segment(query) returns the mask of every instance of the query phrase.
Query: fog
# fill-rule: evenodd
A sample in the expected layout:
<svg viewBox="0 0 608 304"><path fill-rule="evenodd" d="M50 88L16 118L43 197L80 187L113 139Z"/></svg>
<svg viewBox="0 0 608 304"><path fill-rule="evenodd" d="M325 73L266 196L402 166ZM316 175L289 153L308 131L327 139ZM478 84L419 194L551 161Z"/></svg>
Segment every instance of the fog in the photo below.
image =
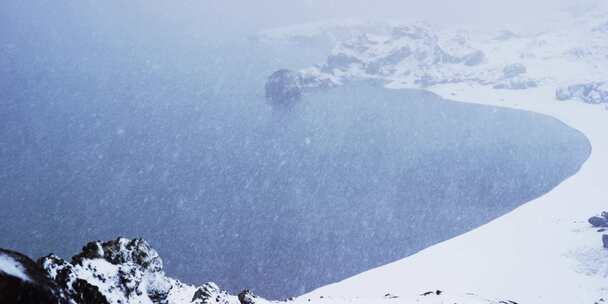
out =
<svg viewBox="0 0 608 304"><path fill-rule="evenodd" d="M217 33L252 32L266 28L331 19L371 19L426 20L438 26L500 27L506 25L520 26L534 24L549 18L572 15L582 10L591 8L599 0L568 1L564 0L510 1L493 1L475 0L451 1L431 0L427 1L397 0L341 0L327 1L317 0L295 1L268 0L256 1L217 0L183 1L177 3L170 1L50 1L3 1L0 5L0 13L3 32L44 25L50 26L71 17L75 20L74 26L84 26L89 23L112 24L124 31L143 30L139 35L156 35L187 36L194 38L213 32Z"/></svg>
<svg viewBox="0 0 608 304"><path fill-rule="evenodd" d="M568 5L567 1L418 1L228 1L31 1L2 1L0 7L0 245L35 256L55 252L67 257L87 241L122 236L147 238L165 259L167 273L189 282L216 281L233 292L246 287L273 298L293 296L403 257L482 224L547 191L575 172L590 153L585 137L553 119L522 112L456 104L422 91L389 91L370 83L310 94L290 113L273 112L263 99L265 77L280 68L299 69L323 61L323 51L286 46L259 46L244 38L264 28L329 19L427 19L441 26L468 25L484 27L537 22L538 16L552 16Z"/></svg>

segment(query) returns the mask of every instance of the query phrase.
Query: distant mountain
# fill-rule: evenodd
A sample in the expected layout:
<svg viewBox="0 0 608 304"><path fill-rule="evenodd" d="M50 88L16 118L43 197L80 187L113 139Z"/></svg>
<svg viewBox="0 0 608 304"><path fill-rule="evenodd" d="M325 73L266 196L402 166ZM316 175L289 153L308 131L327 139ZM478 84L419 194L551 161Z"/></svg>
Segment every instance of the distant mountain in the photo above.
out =
<svg viewBox="0 0 608 304"><path fill-rule="evenodd" d="M370 80L382 83L388 87L411 88L426 88L448 83L467 83L475 86L490 87L495 89L522 90L548 85L561 88L560 99L574 99L594 103L608 103L608 91L596 89L608 80L608 19L599 7L575 17L564 15L548 21L538 28L520 29L506 27L498 31L485 31L449 28L437 29L420 22L406 22L336 21L303 25L265 31L258 35L257 40L263 43L289 43L300 44L304 47L314 41L323 41L333 46L325 62L300 70L304 86L310 88L325 88L342 85L353 80ZM566 91L576 91L568 95Z"/></svg>

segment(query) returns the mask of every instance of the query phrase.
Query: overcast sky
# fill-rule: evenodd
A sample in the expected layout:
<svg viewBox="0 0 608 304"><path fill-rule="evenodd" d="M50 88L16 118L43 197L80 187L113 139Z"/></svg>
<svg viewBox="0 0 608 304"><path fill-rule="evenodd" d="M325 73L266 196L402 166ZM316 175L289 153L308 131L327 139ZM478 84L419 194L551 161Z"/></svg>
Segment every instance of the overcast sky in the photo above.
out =
<svg viewBox="0 0 608 304"><path fill-rule="evenodd" d="M0 1L0 34L4 31L13 31L36 26L43 30L56 24L69 23L70 28L82 28L86 24L99 24L124 30L139 30L147 34L162 32L191 37L202 35L241 32L251 33L266 28L331 19L370 19L425 20L437 26L446 25L458 25L483 27L492 26L521 26L555 17L558 12L581 10L591 10L591 3L605 2L608 0L463 0L459 1L441 0L302 0L298 1L284 0L194 0L172 1L149 0L111 1L82 0L78 1L51 1L47 0L15 1Z"/></svg>
<svg viewBox="0 0 608 304"><path fill-rule="evenodd" d="M504 23L514 24L528 22L553 16L558 12L573 5L581 7L598 0L513 0L509 1L499 0L463 0L459 1L441 0L425 0L421 1L409 0L304 0L300 1L270 0L249 1L237 0L225 0L221 1L205 0L192 3L198 9L206 11L205 15L212 19L221 18L213 21L240 20L241 24L249 24L253 26L271 26L337 18L365 18L380 19L384 18L401 19L421 19L444 24L465 23L481 25L494 25Z"/></svg>

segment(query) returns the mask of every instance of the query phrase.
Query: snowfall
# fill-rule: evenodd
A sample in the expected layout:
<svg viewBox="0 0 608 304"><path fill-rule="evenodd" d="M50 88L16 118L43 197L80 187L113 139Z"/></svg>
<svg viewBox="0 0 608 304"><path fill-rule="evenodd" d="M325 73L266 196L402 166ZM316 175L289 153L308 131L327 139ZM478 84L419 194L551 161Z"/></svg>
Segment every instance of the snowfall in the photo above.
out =
<svg viewBox="0 0 608 304"><path fill-rule="evenodd" d="M559 92L581 84L602 85L608 77L608 9L605 4L578 16L557 16L540 29L526 29L508 28L490 33L464 29L443 29L434 32L428 25L354 21L311 24L267 31L261 35L265 41L309 41L313 39L326 39L336 43L330 57L344 59L337 64L329 62L302 71L303 76L312 75L325 87L339 85L354 79L382 80L387 88L423 88L452 101L518 109L549 115L584 133L592 144L592 155L577 174L566 180L550 192L479 228L421 251L409 257L318 289L300 297L296 301L312 301L322 303L374 303L386 300L398 303L496 303L488 300L523 303L593 303L608 298L608 251L601 246L601 235L586 222L589 217L608 209L608 102L608 94L602 90L561 98ZM413 59L407 55L435 51L438 45L447 53L457 48L456 60L446 63L423 56ZM465 64L466 54L482 51L484 57L480 63ZM391 54L404 47L408 49L406 59L392 60ZM523 67L518 75L509 75L509 66ZM424 291L443 290L440 295L419 296ZM516 78L516 83L532 83L528 85L511 87L500 84L515 83L509 79ZM396 28L407 32L405 40L394 34ZM383 62L384 66L370 68L371 63ZM415 78L437 80L429 84ZM597 93L607 99L588 97Z"/></svg>
<svg viewBox="0 0 608 304"><path fill-rule="evenodd" d="M564 181L550 192L477 229L433 246L400 260L318 289L294 299L294 303L482 303L594 303L608 298L608 250L603 248L600 233L587 222L588 218L608 209L608 95L604 83L608 78L608 6L594 9L588 14L549 20L543 29L519 29L515 27L489 33L463 29L436 29L424 24L358 21L318 23L266 31L257 38L264 42L298 43L312 39L326 39L335 45L328 58L348 58L336 64L335 60L302 70L303 77L309 77L310 86L331 87L356 79L372 79L382 81L387 88L423 88L455 102L471 103L518 109L549 115L584 133L592 145L592 154L577 174ZM22 276L20 269L7 260L0 260L1 271ZM404 49L411 53L392 56L395 50ZM193 289L189 288L182 301L187 302ZM408 56L426 52L426 56Z"/></svg>

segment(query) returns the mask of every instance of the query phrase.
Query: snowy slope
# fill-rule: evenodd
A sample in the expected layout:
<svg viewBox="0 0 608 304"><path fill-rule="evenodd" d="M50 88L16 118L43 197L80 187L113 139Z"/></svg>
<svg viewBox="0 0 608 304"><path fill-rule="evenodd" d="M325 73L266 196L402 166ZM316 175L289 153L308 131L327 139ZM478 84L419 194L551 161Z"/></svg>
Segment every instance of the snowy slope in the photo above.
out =
<svg viewBox="0 0 608 304"><path fill-rule="evenodd" d="M421 303L441 303L445 302L465 304L486 303L490 304L507 303L487 300L472 294L452 294L439 290L403 297L387 294L377 297L362 299L351 297L334 298L326 297L292 299L283 301L269 301L257 296L249 290L244 290L236 296L229 294L214 283L209 282L197 287L176 280L165 275L161 257L145 240L120 238L108 242L93 241L84 246L81 252L74 256L69 262L55 255L49 255L41 258L36 262L25 256L16 252L0 249L0 303L75 304L222 304L236 304L325 303L329 304L354 303L400 304Z"/></svg>
<svg viewBox="0 0 608 304"><path fill-rule="evenodd" d="M415 38L408 41L391 35L389 31L372 33L358 32L353 39L338 41L327 62L303 71L303 75L323 79L315 83L322 87L338 85L354 79L380 79L389 88L424 88L451 100L520 109L550 115L587 135L593 147L592 155L576 175L565 181L549 193L480 228L422 251L417 254L314 291L300 298L351 298L372 300L384 294L415 295L427 290L440 289L463 294L471 292L495 299L511 299L521 303L591 303L608 298L608 250L602 248L601 235L586 222L588 218L608 208L608 135L608 106L556 100L556 93L566 87L579 84L608 82L608 10L605 5L579 16L557 16L538 29L486 33L467 30L423 30L424 39ZM459 53L480 50L484 55L483 62L469 66L458 60L428 60L432 54L437 54L437 48L454 58ZM573 94L572 99L605 103L608 99L602 99L604 92L600 90ZM405 46L415 55L417 50L427 54L416 59L407 56L395 61L386 60L393 52ZM536 82L530 86L508 86L511 76ZM437 81L429 83L416 82L416 73L434 77ZM507 67L514 64L526 67L513 75ZM463 41L460 51L451 47L449 41ZM384 61L380 69L367 69L377 61ZM442 53L435 58L446 58Z"/></svg>

